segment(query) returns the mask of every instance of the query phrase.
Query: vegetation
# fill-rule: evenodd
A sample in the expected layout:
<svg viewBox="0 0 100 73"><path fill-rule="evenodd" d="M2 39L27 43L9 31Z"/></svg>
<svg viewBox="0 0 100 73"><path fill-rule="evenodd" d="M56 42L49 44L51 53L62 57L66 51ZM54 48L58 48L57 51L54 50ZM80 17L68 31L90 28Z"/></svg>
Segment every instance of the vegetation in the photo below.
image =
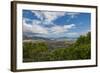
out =
<svg viewBox="0 0 100 73"><path fill-rule="evenodd" d="M77 39L75 43L73 43L68 46L64 48L60 48L50 49L47 44L47 43L42 41L38 42L23 42L23 62L31 62L46 61L56 61L61 60L59 61L64 60L75 60L90 59L91 57L91 34L89 31L86 35L82 35Z"/></svg>

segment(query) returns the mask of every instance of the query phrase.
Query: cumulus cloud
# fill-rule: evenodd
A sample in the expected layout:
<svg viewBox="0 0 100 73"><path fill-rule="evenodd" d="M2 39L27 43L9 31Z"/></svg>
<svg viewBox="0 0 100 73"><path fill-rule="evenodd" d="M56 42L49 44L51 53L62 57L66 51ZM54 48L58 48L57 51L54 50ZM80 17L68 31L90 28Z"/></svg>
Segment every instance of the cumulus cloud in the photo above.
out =
<svg viewBox="0 0 100 73"><path fill-rule="evenodd" d="M81 14L77 12L62 12L48 11L44 11L32 10L31 12L38 18L45 21L43 22L45 23L49 22L48 23L53 21L54 20L55 20L59 17L66 15L70 16L71 19L72 17L72 19L77 17L77 15Z"/></svg>
<svg viewBox="0 0 100 73"><path fill-rule="evenodd" d="M70 18L73 18L71 19L78 17L76 16L80 14L81 13L70 12L66 13L66 14L70 16Z"/></svg>
<svg viewBox="0 0 100 73"><path fill-rule="evenodd" d="M32 11L32 13L33 13L44 22L42 23L47 25L50 24L48 25L53 24L52 21L57 19L57 18L65 15L67 13L65 12L59 12L47 11Z"/></svg>
<svg viewBox="0 0 100 73"><path fill-rule="evenodd" d="M71 24L69 25L64 25L64 29L72 29L70 28L75 27L75 24Z"/></svg>
<svg viewBox="0 0 100 73"><path fill-rule="evenodd" d="M32 24L29 24L24 21L27 19L23 19L23 32L27 32L36 33L44 34L48 34L48 32L46 28L40 25L39 26L40 22L37 20L33 20Z"/></svg>
<svg viewBox="0 0 100 73"><path fill-rule="evenodd" d="M50 30L54 33L60 33L65 32L65 28L64 30L63 26L55 26L51 28L53 30Z"/></svg>
<svg viewBox="0 0 100 73"><path fill-rule="evenodd" d="M42 26L36 24L32 24L32 33L37 33L44 34L48 34L48 32L46 28Z"/></svg>
<svg viewBox="0 0 100 73"><path fill-rule="evenodd" d="M32 26L30 24L26 23L26 20L28 19L23 19L23 23L22 28L23 26L23 32L31 32L32 30Z"/></svg>
<svg viewBox="0 0 100 73"><path fill-rule="evenodd" d="M32 25L35 24L40 25L41 23L41 21L37 20L32 20Z"/></svg>
<svg viewBox="0 0 100 73"><path fill-rule="evenodd" d="M72 28L75 27L75 24L70 24L70 25L58 26L57 25L51 28L51 31L54 33L62 33L66 32Z"/></svg>
<svg viewBox="0 0 100 73"><path fill-rule="evenodd" d="M75 24L64 25L62 26L57 25L50 27L52 28L45 27L39 24L41 23L37 20L33 20L32 24L28 24L25 22L25 18L23 21L23 32L29 32L33 33L46 34L46 35L49 34L55 33L54 34L62 33L66 32L76 26L75 25Z"/></svg>
<svg viewBox="0 0 100 73"><path fill-rule="evenodd" d="M40 19L43 20L43 13L42 15L41 11L31 11L35 16L38 16L36 17Z"/></svg>
<svg viewBox="0 0 100 73"><path fill-rule="evenodd" d="M66 14L66 12L60 12L46 11L32 11L32 13L36 16L38 16L36 17L40 19L41 20L36 19L32 20L32 23L26 23L26 21L29 21L27 19L23 18L23 32L30 32L34 34L35 33L38 35L43 35L41 36L46 35L51 35L49 34L53 35L52 34L58 35L56 34L66 33L64 32L68 33L69 30L77 26L74 24L65 24L67 25L63 24L59 25L53 23L53 21L60 17L65 16ZM73 16L77 14L71 13L67 13L67 15L74 15ZM47 27L47 24L48 25L53 25L51 27ZM73 34L75 33L70 33ZM44 26L45 24L46 26Z"/></svg>
<svg viewBox="0 0 100 73"><path fill-rule="evenodd" d="M58 17L66 15L65 14L65 12L50 12L46 11L44 12L42 11L43 14L45 18L45 22L46 21L50 22L57 19Z"/></svg>

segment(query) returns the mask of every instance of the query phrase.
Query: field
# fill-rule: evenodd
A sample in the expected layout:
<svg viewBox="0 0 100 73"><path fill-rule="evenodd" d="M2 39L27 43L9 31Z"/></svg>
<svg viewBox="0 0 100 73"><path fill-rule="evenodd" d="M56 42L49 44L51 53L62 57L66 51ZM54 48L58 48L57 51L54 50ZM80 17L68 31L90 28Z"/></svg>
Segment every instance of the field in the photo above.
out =
<svg viewBox="0 0 100 73"><path fill-rule="evenodd" d="M91 57L91 39L90 32L88 32L87 35L82 35L78 38L76 39L78 40L72 40L74 41L70 40L72 41L66 40L33 40L35 39L27 40L23 40L23 62L35 62L50 61L54 61L69 60L79 60L90 59Z"/></svg>

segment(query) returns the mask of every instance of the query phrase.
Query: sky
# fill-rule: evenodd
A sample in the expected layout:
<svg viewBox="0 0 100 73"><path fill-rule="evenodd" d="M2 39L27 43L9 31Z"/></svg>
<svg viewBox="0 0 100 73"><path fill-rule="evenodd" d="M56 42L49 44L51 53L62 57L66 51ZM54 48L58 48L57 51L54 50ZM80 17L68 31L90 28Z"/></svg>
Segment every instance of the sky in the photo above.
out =
<svg viewBox="0 0 100 73"><path fill-rule="evenodd" d="M23 10L22 14L22 18L23 24L22 23L23 29L23 34L28 35L26 36L31 36L46 37L51 38L66 37L79 37L80 35L84 35L88 32L89 32L91 28L90 29L91 25L90 27L91 23L91 14L89 13L72 12L62 11L52 11L36 10Z"/></svg>

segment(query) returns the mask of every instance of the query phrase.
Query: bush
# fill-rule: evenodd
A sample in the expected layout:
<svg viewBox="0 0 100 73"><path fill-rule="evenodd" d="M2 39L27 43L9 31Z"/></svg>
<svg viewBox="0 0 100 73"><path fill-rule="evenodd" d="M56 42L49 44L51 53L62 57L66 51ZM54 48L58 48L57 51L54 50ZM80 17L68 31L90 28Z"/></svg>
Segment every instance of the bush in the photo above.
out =
<svg viewBox="0 0 100 73"><path fill-rule="evenodd" d="M66 48L57 48L50 50L49 51L48 45L44 42L24 42L23 45L23 61L26 62L30 62L45 61L51 61L66 60L75 60L90 59L91 57L91 33L89 32L88 31L87 35L82 35L77 39L75 43L72 44Z"/></svg>

